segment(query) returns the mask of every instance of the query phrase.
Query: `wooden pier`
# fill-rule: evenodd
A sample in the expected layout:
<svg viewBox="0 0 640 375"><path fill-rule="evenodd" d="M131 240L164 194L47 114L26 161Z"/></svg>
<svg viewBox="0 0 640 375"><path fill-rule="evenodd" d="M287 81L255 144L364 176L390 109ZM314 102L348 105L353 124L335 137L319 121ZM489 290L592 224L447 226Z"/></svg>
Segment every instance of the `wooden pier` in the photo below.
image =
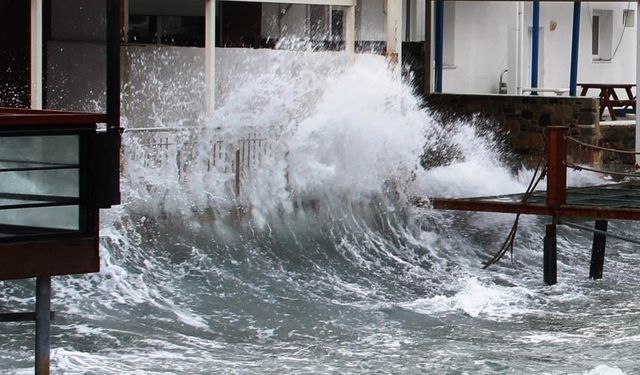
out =
<svg viewBox="0 0 640 375"><path fill-rule="evenodd" d="M640 220L640 182L625 182L578 188L567 188L567 167L581 168L567 162L567 142L574 140L568 136L568 127L549 126L546 130L546 163L542 166L540 178L546 174L547 182L546 191L530 191L519 194L458 199L436 198L431 201L434 209L488 212L551 216L551 223L546 226L546 234L543 242L544 252L544 282L549 285L557 283L557 252L556 229L557 225L564 224L593 232L594 236L593 243L590 277L594 279L602 278L603 272L606 236L620 238L607 232L608 220ZM591 229L563 221L570 218L591 219L595 220L595 228ZM625 239L636 244L636 240ZM593 144L592 148L599 148Z"/></svg>

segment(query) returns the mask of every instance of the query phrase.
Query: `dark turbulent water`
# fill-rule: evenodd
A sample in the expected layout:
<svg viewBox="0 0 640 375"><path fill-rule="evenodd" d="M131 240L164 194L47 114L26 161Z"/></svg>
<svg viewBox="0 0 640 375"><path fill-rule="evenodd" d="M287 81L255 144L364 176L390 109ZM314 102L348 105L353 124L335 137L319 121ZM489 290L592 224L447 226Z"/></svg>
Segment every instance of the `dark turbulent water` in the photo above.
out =
<svg viewBox="0 0 640 375"><path fill-rule="evenodd" d="M125 205L103 213L100 274L54 278L53 309L59 313L52 332L53 373L76 374L289 374L329 373L334 374L640 374L640 255L635 247L612 239L608 244L604 280L588 280L591 241L588 234L564 227L559 230L559 284L548 288L542 284L542 237L546 218L524 217L521 223L513 257L488 270L481 270L481 261L492 255L506 235L514 218L509 215L440 212L407 204L412 196L495 194L523 190L532 171L522 170L514 177L501 162L490 139L476 135L472 124L459 124L453 132L441 131L406 88L378 63L361 63L321 85L321 95L303 112L290 116L299 126L290 132L279 129L264 135L271 141L270 156L244 183L241 198L234 198L228 182L232 175L216 168L205 173L203 151L220 138L233 136L237 130L198 133L201 144L186 171L179 172L170 163L148 164L129 154L125 178ZM3 324L0 328L0 373L30 373L33 341L30 324ZM0 309L27 310L32 305L33 281L0 283ZM448 165L425 170L416 167L424 144L451 142L458 158ZM608 230L636 239L637 224L614 221ZM595 177L571 174L569 183L577 185L599 182ZM130 134L125 140L132 150L136 142ZM355 99L347 105L342 94Z"/></svg>

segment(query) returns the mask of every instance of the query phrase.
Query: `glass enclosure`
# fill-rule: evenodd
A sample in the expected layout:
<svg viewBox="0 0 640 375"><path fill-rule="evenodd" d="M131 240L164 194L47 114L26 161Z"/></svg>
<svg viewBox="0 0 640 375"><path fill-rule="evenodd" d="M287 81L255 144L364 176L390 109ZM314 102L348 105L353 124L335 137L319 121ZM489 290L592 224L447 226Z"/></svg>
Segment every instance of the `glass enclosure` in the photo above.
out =
<svg viewBox="0 0 640 375"><path fill-rule="evenodd" d="M86 198L86 184L83 180L82 154L83 146L83 138L82 134L4 135L0 132L0 241L4 241L28 236L72 233L84 230L83 218L86 213L86 205L80 203Z"/></svg>

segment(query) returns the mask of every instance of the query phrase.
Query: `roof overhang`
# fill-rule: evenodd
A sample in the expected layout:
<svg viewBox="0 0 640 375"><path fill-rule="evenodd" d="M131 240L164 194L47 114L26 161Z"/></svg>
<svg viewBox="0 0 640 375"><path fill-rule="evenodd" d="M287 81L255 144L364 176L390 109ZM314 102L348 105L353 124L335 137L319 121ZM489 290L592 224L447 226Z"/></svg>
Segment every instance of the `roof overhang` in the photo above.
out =
<svg viewBox="0 0 640 375"><path fill-rule="evenodd" d="M272 3L296 4L313 5L322 5L345 6L356 6L357 0L225 0L223 1L244 2Z"/></svg>

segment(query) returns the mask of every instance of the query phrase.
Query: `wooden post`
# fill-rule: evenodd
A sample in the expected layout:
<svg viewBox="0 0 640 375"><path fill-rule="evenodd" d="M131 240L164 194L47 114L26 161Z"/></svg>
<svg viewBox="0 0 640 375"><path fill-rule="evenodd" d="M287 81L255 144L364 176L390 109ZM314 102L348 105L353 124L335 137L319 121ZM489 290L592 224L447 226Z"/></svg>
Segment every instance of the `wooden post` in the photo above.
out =
<svg viewBox="0 0 640 375"><path fill-rule="evenodd" d="M568 127L558 126L548 126L547 132L547 205L553 208L557 208L566 203L566 171L567 149L567 140L566 138Z"/></svg>
<svg viewBox="0 0 640 375"><path fill-rule="evenodd" d="M590 268L590 278L595 279L602 279L603 275L603 269L605 256L606 240L606 235L600 233L594 232L592 248L592 254ZM608 220L596 220L595 225L595 229L598 231L606 232L608 225Z"/></svg>
<svg viewBox="0 0 640 375"><path fill-rule="evenodd" d="M556 220L551 224L546 225L546 233L544 239L543 259L544 271L543 279L546 285L555 285L557 282L557 255Z"/></svg>
<svg viewBox="0 0 640 375"><path fill-rule="evenodd" d="M568 128L557 126L547 126L547 190L546 203L552 210L558 208L566 203L566 170L567 148L567 141L566 137ZM557 247L556 230L558 219L554 211L552 224L546 225L546 234L544 240L543 260L544 274L544 281L546 285L553 285L557 283Z"/></svg>

